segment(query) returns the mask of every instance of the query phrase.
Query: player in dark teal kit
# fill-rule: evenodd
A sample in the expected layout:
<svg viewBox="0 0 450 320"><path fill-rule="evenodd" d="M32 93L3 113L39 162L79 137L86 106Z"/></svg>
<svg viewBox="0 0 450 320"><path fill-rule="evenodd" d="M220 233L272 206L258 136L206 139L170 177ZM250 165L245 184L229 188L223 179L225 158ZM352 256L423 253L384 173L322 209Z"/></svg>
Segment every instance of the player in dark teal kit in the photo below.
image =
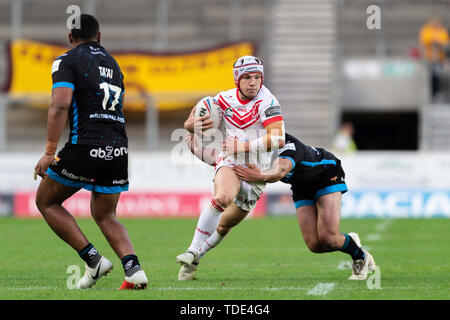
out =
<svg viewBox="0 0 450 320"><path fill-rule="evenodd" d="M35 167L35 174L43 178L37 191L36 204L46 221L56 234L77 251L86 264L86 272L77 284L80 289L91 287L98 279L112 270L112 263L98 252L81 231L73 217L62 205L64 201L82 188L91 191L91 214L115 252L122 261L125 273L125 279L121 289L146 289L148 281L145 274L141 268L126 229L116 218L115 212L121 191L128 191L128 140L125 128L125 120L122 111L125 91L122 73L119 66L112 56L100 44L100 34L98 22L93 16L82 14L80 18L80 29L72 29L68 38L73 48L54 60L52 68L52 76L53 82L51 102L48 114L46 151ZM68 118L70 125L69 139L63 148L55 155L59 140Z"/></svg>
<svg viewBox="0 0 450 320"><path fill-rule="evenodd" d="M286 134L284 147L278 150L278 158L267 172L262 172L255 166L248 164L248 168L238 165L234 169L241 180L251 182L258 181L273 182L280 181L290 184L300 227L306 244L312 252L319 253L341 251L349 254L353 260L353 270L349 280L366 280L368 272L374 269L375 263L372 256L361 247L359 236L355 233L344 234L339 231L342 193L347 192L347 186L345 182L345 175L340 160L331 153L321 148L316 148L305 145L292 135Z"/></svg>

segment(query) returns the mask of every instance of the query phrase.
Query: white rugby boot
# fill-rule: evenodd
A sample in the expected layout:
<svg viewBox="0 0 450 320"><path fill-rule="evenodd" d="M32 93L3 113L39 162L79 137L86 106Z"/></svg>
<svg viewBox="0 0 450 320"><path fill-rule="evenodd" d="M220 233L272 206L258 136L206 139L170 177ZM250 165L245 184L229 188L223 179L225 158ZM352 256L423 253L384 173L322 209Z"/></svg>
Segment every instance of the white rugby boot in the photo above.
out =
<svg viewBox="0 0 450 320"><path fill-rule="evenodd" d="M369 272L375 271L375 262L372 255L368 252L366 250L362 249L361 242L357 233L350 233L348 234L363 251L365 255L364 259L354 260L352 267L352 275L347 279L352 280L366 280Z"/></svg>
<svg viewBox="0 0 450 320"><path fill-rule="evenodd" d="M179 271L178 276L178 280L182 281L194 279L195 273L197 269L198 265L198 253L197 253L193 251L185 251L187 252L181 254L177 256L176 261L176 262L181 264L182 265Z"/></svg>
<svg viewBox="0 0 450 320"><path fill-rule="evenodd" d="M181 254L176 257L176 263L179 263L183 265L187 265L188 266L194 263L198 258L198 253L193 251L188 250L188 251L185 252Z"/></svg>
<svg viewBox="0 0 450 320"><path fill-rule="evenodd" d="M133 275L129 277L125 276L125 280L122 284L120 288L117 289L119 290L128 290L126 289L135 290L141 290L146 289L148 284L148 280L145 273L141 268L140 270L136 271Z"/></svg>
<svg viewBox="0 0 450 320"><path fill-rule="evenodd" d="M77 288L82 289L90 288L103 276L105 276L112 271L113 267L112 263L109 260L102 256L98 263L94 268L90 268L87 264L85 265L86 269L84 276L79 280L77 284Z"/></svg>
<svg viewBox="0 0 450 320"><path fill-rule="evenodd" d="M198 262L194 262L190 265L182 265L179 271L178 276L178 280L180 281L191 280L195 279L195 273L197 269L198 265Z"/></svg>

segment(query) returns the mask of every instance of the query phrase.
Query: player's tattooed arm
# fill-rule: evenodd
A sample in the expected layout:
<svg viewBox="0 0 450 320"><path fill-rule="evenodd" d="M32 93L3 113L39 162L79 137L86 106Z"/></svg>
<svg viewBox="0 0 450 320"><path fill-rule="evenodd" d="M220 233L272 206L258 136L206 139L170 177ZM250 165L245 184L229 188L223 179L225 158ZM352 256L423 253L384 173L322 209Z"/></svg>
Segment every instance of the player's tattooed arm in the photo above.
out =
<svg viewBox="0 0 450 320"><path fill-rule="evenodd" d="M285 177L293 168L293 164L291 160L283 158L278 158L273 164L269 170L263 171L255 165L249 164L246 165L248 168L241 166L234 166L234 170L237 175L241 180L249 182L262 182L273 183L278 181Z"/></svg>
<svg viewBox="0 0 450 320"><path fill-rule="evenodd" d="M213 127L213 121L209 119L210 115L208 114L202 117L196 118L195 117L195 106L191 111L189 116L187 120L184 123L184 128L190 132L191 133L200 133L204 131Z"/></svg>
<svg viewBox="0 0 450 320"><path fill-rule="evenodd" d="M35 168L34 177L36 180L37 174L43 178L48 175L45 172L52 162L54 158L59 140L64 129L67 121L69 108L72 102L73 89L65 87L59 87L52 90L52 94L51 101L48 113L47 124L47 140L45 153L38 162Z"/></svg>

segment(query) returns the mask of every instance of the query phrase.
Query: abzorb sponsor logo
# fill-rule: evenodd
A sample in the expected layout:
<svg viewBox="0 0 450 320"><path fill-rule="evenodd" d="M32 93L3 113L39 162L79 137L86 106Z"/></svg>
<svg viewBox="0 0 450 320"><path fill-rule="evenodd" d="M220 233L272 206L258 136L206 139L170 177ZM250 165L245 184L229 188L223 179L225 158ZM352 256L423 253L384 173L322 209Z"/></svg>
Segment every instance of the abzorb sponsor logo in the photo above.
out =
<svg viewBox="0 0 450 320"><path fill-rule="evenodd" d="M126 147L115 148L111 146L109 146L102 148L103 147L95 148L90 150L90 156L93 158L97 158L107 160L112 160L115 158L113 157L118 157L123 156L128 154L128 148Z"/></svg>
<svg viewBox="0 0 450 320"><path fill-rule="evenodd" d="M342 200L342 217L347 218L372 217L389 218L417 218L440 217L450 217L450 190L408 190L403 189L399 190L366 190L350 191L344 194Z"/></svg>

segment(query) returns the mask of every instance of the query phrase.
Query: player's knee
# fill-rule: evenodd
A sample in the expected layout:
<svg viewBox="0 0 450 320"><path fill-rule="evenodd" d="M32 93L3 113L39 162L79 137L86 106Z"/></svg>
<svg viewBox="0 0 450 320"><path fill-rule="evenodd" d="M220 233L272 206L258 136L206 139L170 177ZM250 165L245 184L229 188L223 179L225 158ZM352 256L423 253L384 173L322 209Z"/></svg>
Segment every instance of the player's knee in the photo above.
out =
<svg viewBox="0 0 450 320"><path fill-rule="evenodd" d="M36 206L41 213L43 213L43 211L45 208L44 202L41 196L37 195L35 201Z"/></svg>
<svg viewBox="0 0 450 320"><path fill-rule="evenodd" d="M36 206L43 216L45 214L47 210L51 205L49 201L47 200L45 196L39 193L38 193L36 197L35 202Z"/></svg>
<svg viewBox="0 0 450 320"><path fill-rule="evenodd" d="M234 198L232 195L224 193L223 193L216 195L214 198L214 200L220 204L224 209L230 205L234 199Z"/></svg>
<svg viewBox="0 0 450 320"><path fill-rule="evenodd" d="M219 224L216 230L221 236L225 236L231 229L231 227L230 226L222 225Z"/></svg>
<svg viewBox="0 0 450 320"><path fill-rule="evenodd" d="M103 227L101 226L106 225L108 224L112 221L116 220L116 217L114 213L113 212L109 214L95 215L93 215L94 220L98 226Z"/></svg>

